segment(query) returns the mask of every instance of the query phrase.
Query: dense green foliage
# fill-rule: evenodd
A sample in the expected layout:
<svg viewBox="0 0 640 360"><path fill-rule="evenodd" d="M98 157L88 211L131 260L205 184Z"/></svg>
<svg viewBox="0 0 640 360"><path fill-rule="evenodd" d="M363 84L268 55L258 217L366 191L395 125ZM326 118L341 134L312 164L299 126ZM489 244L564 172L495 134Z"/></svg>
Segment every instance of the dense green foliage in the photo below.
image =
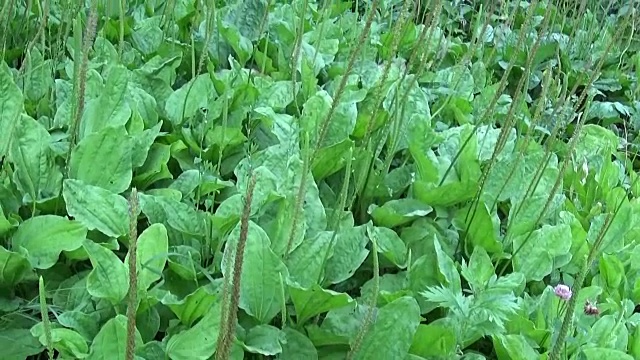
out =
<svg viewBox="0 0 640 360"><path fill-rule="evenodd" d="M4 0L0 12L0 358L117 359L468 359L640 359L640 315L634 310L640 301L640 188L636 155L640 149L640 51L636 2L522 1L163 0L97 1L43 0Z"/></svg>

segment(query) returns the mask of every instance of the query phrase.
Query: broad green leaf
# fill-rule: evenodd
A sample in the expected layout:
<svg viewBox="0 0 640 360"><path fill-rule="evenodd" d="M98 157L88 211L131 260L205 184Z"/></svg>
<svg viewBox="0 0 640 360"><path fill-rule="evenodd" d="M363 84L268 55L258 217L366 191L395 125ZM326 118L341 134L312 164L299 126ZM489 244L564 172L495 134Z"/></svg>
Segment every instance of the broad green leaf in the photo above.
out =
<svg viewBox="0 0 640 360"><path fill-rule="evenodd" d="M317 233L314 237L305 239L298 247L291 252L286 260L287 268L290 276L290 280L298 284L303 287L309 287L320 282L323 274L323 270L327 259L333 255L333 241L332 243L333 232L326 231Z"/></svg>
<svg viewBox="0 0 640 360"><path fill-rule="evenodd" d="M283 282L288 276L287 268L278 256L271 250L270 239L263 229L253 222L249 220L241 278L239 307L263 324L269 323L281 310L283 301L282 296L282 291ZM238 224L230 234L227 241L221 267L225 278L231 278L233 274L233 264L240 234L240 224ZM232 269L231 273L226 269Z"/></svg>
<svg viewBox="0 0 640 360"><path fill-rule="evenodd" d="M304 105L302 115L300 122L304 130L310 134L310 143L314 147L321 148L331 146L346 140L355 127L355 117L353 120L353 127L351 128L345 124L335 124L331 121L325 125L325 120L328 115L333 102L332 98L325 90L321 90L307 100ZM317 142L320 140L320 136L324 133L322 143L317 146Z"/></svg>
<svg viewBox="0 0 640 360"><path fill-rule="evenodd" d="M408 275L408 287L415 293L422 291L426 288L438 285L443 283L445 279L442 275L435 249L434 248L434 244L438 241L435 235L432 235L431 239L427 238L422 241L430 241L430 248L432 250L417 258L411 265ZM418 297L418 301L420 305L421 313L427 313L438 306L428 302L421 297Z"/></svg>
<svg viewBox="0 0 640 360"><path fill-rule="evenodd" d="M371 307L367 305L354 302L349 305L334 309L328 312L324 318L319 331L309 331L309 336L316 346L334 344L350 344L350 340L355 338L361 329L362 325L366 318ZM375 309L374 315L379 315L379 311Z"/></svg>
<svg viewBox="0 0 640 360"><path fill-rule="evenodd" d="M0 330L0 349L2 349L2 358L8 360L23 360L40 353L44 350L44 346L40 342L37 337L34 337L28 329L10 328L6 329ZM0 88L0 95L2 92Z"/></svg>
<svg viewBox="0 0 640 360"><path fill-rule="evenodd" d="M124 126L128 121L132 112L127 100L128 92L128 86L130 78L130 72L124 65L116 64L111 67L105 83L104 88L98 97L89 101L79 126L79 139L81 140L93 133L98 132L106 127L115 127Z"/></svg>
<svg viewBox="0 0 640 360"><path fill-rule="evenodd" d="M71 179L64 180L63 196L66 203L68 214L76 219L90 230L96 229L106 235L117 238L128 233L129 216L128 209L128 201L123 197L113 193L100 187L89 185L79 180Z"/></svg>
<svg viewBox="0 0 640 360"><path fill-rule="evenodd" d="M90 354L87 360L125 360L127 344L127 318L123 315L119 314L108 320L102 327L91 344ZM136 347L142 346L142 340L138 331L136 329L135 336Z"/></svg>
<svg viewBox="0 0 640 360"><path fill-rule="evenodd" d="M519 360L538 359L540 356L531 346L523 335L515 334L509 334L503 335L501 334L493 337L493 343L499 360Z"/></svg>
<svg viewBox="0 0 640 360"><path fill-rule="evenodd" d="M441 275L448 285L449 289L455 292L462 292L461 282L459 274L455 263L449 255L443 251L442 246L435 236L433 240L434 244L434 250L435 250L438 268Z"/></svg>
<svg viewBox="0 0 640 360"><path fill-rule="evenodd" d="M137 240L137 256L138 288L146 290L156 281L160 279L164 270L168 256L168 237L166 228L161 224L156 223L151 225L141 233ZM128 263L128 253L125 259L125 263Z"/></svg>
<svg viewBox="0 0 640 360"><path fill-rule="evenodd" d="M629 340L629 344L628 353L631 355L635 358L638 358L640 355L640 327L635 327L633 334L632 333Z"/></svg>
<svg viewBox="0 0 640 360"><path fill-rule="evenodd" d="M395 274L384 274L379 277L378 287L376 288L376 283L375 279L371 279L361 286L359 301L371 301L377 296L377 302L378 306L383 306L403 296L412 294L412 292L406 288L407 282L407 273L403 271Z"/></svg>
<svg viewBox="0 0 640 360"><path fill-rule="evenodd" d="M557 264L555 258L568 254L572 244L571 237L571 226L563 224L554 226L546 225L535 231L530 237L526 235L521 235L515 238L513 242L513 247L520 250L513 258L513 267L515 271L523 273L528 281L541 281L545 276L549 275Z"/></svg>
<svg viewBox="0 0 640 360"><path fill-rule="evenodd" d="M280 360L295 360L299 359L318 360L318 353L314 345L309 338L302 333L290 327L284 327L283 331L285 334L285 341L282 345L282 351L278 358Z"/></svg>
<svg viewBox="0 0 640 360"><path fill-rule="evenodd" d="M607 287L610 291L615 292L623 281L625 277L625 271L624 266L621 260L614 255L603 253L599 261L598 266L602 277Z"/></svg>
<svg viewBox="0 0 640 360"><path fill-rule="evenodd" d="M491 214L486 204L482 202L478 202L477 204L465 207L459 210L456 216L458 221L466 226L467 230L466 242L466 246L470 249L481 247L491 254L501 252L503 247L499 237L499 220L495 214Z"/></svg>
<svg viewBox="0 0 640 360"><path fill-rule="evenodd" d="M386 305L377 311L375 325L371 326L362 341L360 348L355 354L354 359L393 359L397 358L402 359L407 356L417 329L420 323L420 309L416 300L411 297L402 297Z"/></svg>
<svg viewBox="0 0 640 360"><path fill-rule="evenodd" d="M553 188L560 174L556 157L553 155L546 165L545 169L533 193L527 193L532 180L536 180L530 174L538 172L544 157L544 153L533 153L532 155L527 154L528 158L524 162L524 167L523 180L514 183L516 190L512 198L508 216L508 220L509 236L513 236L526 234L536 229L536 222L542 213L541 223L553 224L558 213L566 199L562 192L557 192L549 204L549 189ZM559 187L563 186L561 181Z"/></svg>
<svg viewBox="0 0 640 360"><path fill-rule="evenodd" d="M185 234L196 236L202 236L206 234L206 223L207 219L204 213L183 202L177 201L164 196L160 196L140 194L140 204L143 212L147 217L151 223L156 223L161 222L170 228L166 230L174 229ZM172 246L177 239L172 239Z"/></svg>
<svg viewBox="0 0 640 360"><path fill-rule="evenodd" d="M2 204L0 201L0 236L5 236L9 230L18 225L18 223L17 219L9 218L6 217L2 208ZM1 188L0 191L2 191Z"/></svg>
<svg viewBox="0 0 640 360"><path fill-rule="evenodd" d="M171 146L155 142L150 147L144 164L137 169L133 182L139 189L145 189L157 181L164 179L172 179L172 175L167 166L171 155Z"/></svg>
<svg viewBox="0 0 640 360"><path fill-rule="evenodd" d="M183 279L191 282L197 278L199 271L198 265L202 263L202 257L200 252L190 246L179 245L181 246L173 246L169 248L169 252L174 256L168 257L168 268Z"/></svg>
<svg viewBox="0 0 640 360"><path fill-rule="evenodd" d="M593 335L590 340L594 345L609 348L613 348L622 349L626 348L627 339L629 334L627 328L619 326L619 321L616 315L610 314L600 316L592 327L593 331Z"/></svg>
<svg viewBox="0 0 640 360"><path fill-rule="evenodd" d="M319 181L337 172L346 166L348 157L352 154L351 150L354 146L354 141L348 139L331 146L319 149L313 163L312 168L313 175L315 180Z"/></svg>
<svg viewBox="0 0 640 360"><path fill-rule="evenodd" d="M118 258L116 254L102 246L90 240L86 240L83 245L89 256L93 268L87 277L86 285L88 291L92 296L109 300L113 305L117 305L124 299L128 292L129 288L129 276L126 265Z"/></svg>
<svg viewBox="0 0 640 360"><path fill-rule="evenodd" d="M228 44L232 47L237 57L239 64L244 67L251 57L253 50L253 45L251 41L240 33L237 28L231 26L227 27L222 25L219 29L220 33L224 38Z"/></svg>
<svg viewBox="0 0 640 360"><path fill-rule="evenodd" d="M154 97L145 89L144 89L137 84L129 84L129 88L130 92L129 97L129 104L132 109L134 117L139 117L142 121L146 129L155 128L157 124L163 122L158 120L158 103Z"/></svg>
<svg viewBox="0 0 640 360"><path fill-rule="evenodd" d="M69 166L69 178L80 180L89 185L98 186L117 194L124 192L130 185L132 178L132 152L130 141L124 126L117 127L106 127L83 138L72 151Z"/></svg>
<svg viewBox="0 0 640 360"><path fill-rule="evenodd" d="M206 314L199 322L188 329L174 335L168 340L166 348L166 355L173 360L208 360L215 352L220 329L221 315L221 303L217 302L210 306Z"/></svg>
<svg viewBox="0 0 640 360"><path fill-rule="evenodd" d="M602 240L600 251L610 253L615 253L621 250L625 244L625 235L634 227L637 222L633 215L632 206L624 202L610 222ZM601 214L592 219L587 236L587 240L591 245L596 241L599 236L600 232L607 221L608 214Z"/></svg>
<svg viewBox="0 0 640 360"><path fill-rule="evenodd" d="M32 118L24 114L17 119L12 119L16 129L12 136L10 158L15 165L13 177L16 186L23 195L22 201L26 203L33 202L42 202L57 197L62 179L62 174L54 160L54 154L50 147L52 140L50 135L43 125Z"/></svg>
<svg viewBox="0 0 640 360"><path fill-rule="evenodd" d="M262 165L276 177L276 194L282 196L293 204L298 193L298 189L302 179L303 163L296 151L292 152L291 147L283 144L277 144L269 147L251 156L251 168L257 168ZM304 232L297 230L297 237L293 239L290 249L295 249L302 241L305 235L311 237L317 232L326 230L327 218L324 205L320 199L318 187L311 174L307 179L302 207L302 211L297 217L305 222L298 221L298 226L304 227ZM277 220L282 222L281 228L266 230L271 237L272 247L277 254L283 254L287 247L288 237L291 232L293 213L296 206L290 205L286 208L280 210ZM248 159L244 158L236 168L236 175L238 179L238 189L245 189L250 177L248 173L249 165ZM279 233L287 235L275 236Z"/></svg>
<svg viewBox="0 0 640 360"><path fill-rule="evenodd" d="M416 85L415 75L411 74L409 75L400 77L393 85L383 100L383 108L392 114L398 114L400 127L396 132L398 135L394 142L397 150L408 149L411 135L414 131L430 127L432 121L428 95L425 88ZM398 98L404 99L400 102Z"/></svg>
<svg viewBox="0 0 640 360"><path fill-rule="evenodd" d="M368 236L372 241L376 241L378 252L382 253L387 259L400 268L406 267L407 257L407 249L405 244L395 231L385 227L377 227L369 226L367 229Z"/></svg>
<svg viewBox="0 0 640 360"><path fill-rule="evenodd" d="M451 206L465 202L472 199L475 196L478 184L477 181L471 180L467 180L463 181L456 181L447 183L440 186L436 184L423 181L416 181L413 185L413 193L417 199L432 206Z"/></svg>
<svg viewBox="0 0 640 360"><path fill-rule="evenodd" d="M270 325L259 325L249 329L244 342L245 347L248 352L268 356L273 356L282 352L282 345L285 341L285 333L278 328Z"/></svg>
<svg viewBox="0 0 640 360"><path fill-rule="evenodd" d="M581 350L582 354L584 355L586 360L608 360L612 359L621 360L633 360L634 358L622 351L614 349L610 349L601 347L593 347L591 348L586 348Z"/></svg>
<svg viewBox="0 0 640 360"><path fill-rule="evenodd" d="M31 270L31 266L26 257L19 253L10 251L0 245L0 287L12 287L22 281L28 274Z"/></svg>
<svg viewBox="0 0 640 360"><path fill-rule="evenodd" d="M40 216L32 217L21 224L13 237L13 244L16 248L26 252L26 257L34 268L41 269L47 269L55 265L61 252L75 250L82 246L87 234L87 228L77 220L69 220L65 217L53 215L42 215Z"/></svg>
<svg viewBox="0 0 640 360"><path fill-rule="evenodd" d="M479 291L483 289L491 277L496 273L493 265L491 259L483 247L477 246L474 249L469 261L468 265L463 261L461 273L468 282L474 291Z"/></svg>
<svg viewBox="0 0 640 360"><path fill-rule="evenodd" d="M200 286L192 293L188 295L182 300L174 299L161 299L162 303L168 306L180 320L184 324L187 326L191 326L194 322L204 316L210 308L219 299L213 291L210 286Z"/></svg>
<svg viewBox="0 0 640 360"><path fill-rule="evenodd" d="M260 86L261 84L260 78L255 78L254 81L259 89L260 91L260 102L274 111L283 112L288 105L294 100L294 89L298 92L300 88L299 83L294 87L292 81L277 81L270 83L265 83Z"/></svg>
<svg viewBox="0 0 640 360"><path fill-rule="evenodd" d="M75 310L88 312L94 310L93 300L91 296L87 291L86 281L89 271L84 271L78 274L75 274L62 281L53 294L53 305L63 310L71 311Z"/></svg>
<svg viewBox="0 0 640 360"><path fill-rule="evenodd" d="M415 162L417 172L416 177L417 182L421 182L425 184L434 184L439 180L438 160L434 152L431 147L442 142L444 138L433 130L430 126L425 126L427 125L421 122L416 129L416 131L410 134L409 143L409 151ZM431 202L425 202L428 204Z"/></svg>
<svg viewBox="0 0 640 360"><path fill-rule="evenodd" d="M457 342L455 329L441 320L437 320L428 324L419 324L410 349L410 353L426 358L435 357L449 358L454 356L456 350Z"/></svg>
<svg viewBox="0 0 640 360"><path fill-rule="evenodd" d="M418 218L423 217L432 212L433 208L430 206L425 204L418 200L409 198L403 198L405 199L392 200L387 202L381 206L374 204L371 205L368 210L377 225L391 228L394 227L406 224Z"/></svg>
<svg viewBox="0 0 640 360"><path fill-rule="evenodd" d="M3 129L0 132L0 158L4 157L10 149L12 139L14 139L14 133L19 122L19 117L24 109L24 98L20 90L14 82L11 71L3 59L0 65L0 129Z"/></svg>
<svg viewBox="0 0 640 360"><path fill-rule="evenodd" d="M25 59L24 79L23 77L25 94L28 99L34 102L36 102L46 96L54 84L53 71L53 59L45 59L41 51L36 47L32 47Z"/></svg>
<svg viewBox="0 0 640 360"><path fill-rule="evenodd" d="M132 42L136 49L140 50L142 54L148 56L155 52L162 43L164 39L164 34L162 30L158 25L157 17L153 18L149 18L143 19L137 23L136 29L132 32L131 37Z"/></svg>
<svg viewBox="0 0 640 360"><path fill-rule="evenodd" d="M335 245L333 251L333 256L330 257L325 265L325 281L331 284L336 284L351 278L355 272L367 258L369 251L366 247L369 241L366 236L366 228L363 224L362 226L346 228L338 232Z"/></svg>
<svg viewBox="0 0 640 360"><path fill-rule="evenodd" d="M89 347L86 340L77 332L73 330L64 328L52 328L50 332L53 348L58 351L63 358L67 357L76 358L86 358L89 352ZM37 337L42 345L46 345L47 341L43 324L40 322L31 328L31 334L35 337Z"/></svg>
<svg viewBox="0 0 640 360"><path fill-rule="evenodd" d="M148 156L151 147L155 140L161 133L160 130L164 122L160 121L149 129L145 130L140 134L133 135L132 142L132 146L131 161L133 168L138 168L144 164Z"/></svg>
<svg viewBox="0 0 640 360"><path fill-rule="evenodd" d="M225 17L225 21L234 24L242 35L246 37L251 41L255 41L259 39L261 35L260 30L265 31L261 27L261 22L268 10L267 5L268 3L258 0L237 3Z"/></svg>
<svg viewBox="0 0 640 360"><path fill-rule="evenodd" d="M216 95L216 91L209 74L202 74L187 83L170 95L166 103L165 110L169 119L174 126L181 124L186 119L194 116L200 108L207 106L208 98Z"/></svg>
<svg viewBox="0 0 640 360"><path fill-rule="evenodd" d="M136 314L136 326L142 338L145 343L154 340L158 334L161 324L160 314L158 310L158 307L150 305L151 299L145 298L141 304Z"/></svg>
<svg viewBox="0 0 640 360"><path fill-rule="evenodd" d="M96 312L89 314L79 311L67 311L57 316L57 319L61 325L76 331L87 340L93 340L99 331L100 329L100 315Z"/></svg>
<svg viewBox="0 0 640 360"><path fill-rule="evenodd" d="M576 159L589 159L598 155L609 156L616 151L620 142L620 138L612 131L596 124L585 124L580 132L579 137L574 150ZM599 171L600 166L595 168Z"/></svg>
<svg viewBox="0 0 640 360"><path fill-rule="evenodd" d="M340 293L330 290L324 289L318 285L313 285L307 289L298 286L290 284L289 291L296 313L297 324L304 324L313 317L319 314L351 304L353 300L348 294Z"/></svg>

